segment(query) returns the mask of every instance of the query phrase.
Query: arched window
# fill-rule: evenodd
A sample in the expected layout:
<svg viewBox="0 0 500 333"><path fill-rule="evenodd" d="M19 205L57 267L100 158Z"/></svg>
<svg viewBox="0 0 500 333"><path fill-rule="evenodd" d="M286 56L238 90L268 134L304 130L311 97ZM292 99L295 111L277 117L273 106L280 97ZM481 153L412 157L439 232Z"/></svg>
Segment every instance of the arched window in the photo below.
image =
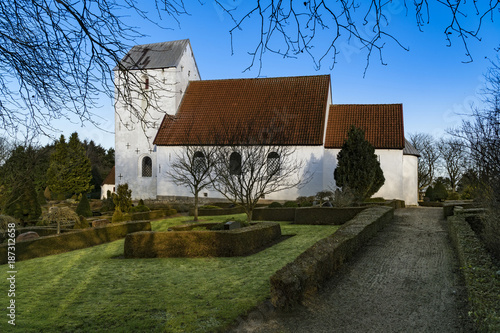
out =
<svg viewBox="0 0 500 333"><path fill-rule="evenodd" d="M275 152L272 152L268 154L267 159L267 171L269 176L271 176L279 172L280 167L279 154Z"/></svg>
<svg viewBox="0 0 500 333"><path fill-rule="evenodd" d="M194 153L193 160L193 169L196 174L200 174L203 173L206 168L206 159L204 154L202 153L204 152L197 151Z"/></svg>
<svg viewBox="0 0 500 333"><path fill-rule="evenodd" d="M142 159L142 177L152 177L152 159L149 157L147 156Z"/></svg>
<svg viewBox="0 0 500 333"><path fill-rule="evenodd" d="M241 175L242 171L242 158L240 154L236 152L234 152L230 155L229 164L229 170L231 175Z"/></svg>

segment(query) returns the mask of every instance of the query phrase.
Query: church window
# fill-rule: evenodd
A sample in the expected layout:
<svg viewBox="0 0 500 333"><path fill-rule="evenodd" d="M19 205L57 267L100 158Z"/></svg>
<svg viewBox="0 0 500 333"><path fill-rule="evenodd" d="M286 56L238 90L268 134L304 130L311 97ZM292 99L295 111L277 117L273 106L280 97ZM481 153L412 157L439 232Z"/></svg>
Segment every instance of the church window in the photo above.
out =
<svg viewBox="0 0 500 333"><path fill-rule="evenodd" d="M152 159L149 157L147 156L142 159L142 177L152 177Z"/></svg>
<svg viewBox="0 0 500 333"><path fill-rule="evenodd" d="M149 77L146 75L143 76L144 90L148 90L150 86Z"/></svg>
<svg viewBox="0 0 500 333"><path fill-rule="evenodd" d="M231 175L241 175L242 171L242 159L240 154L236 152L234 152L230 155L229 162L229 170Z"/></svg>
<svg viewBox="0 0 500 333"><path fill-rule="evenodd" d="M280 167L279 154L275 152L272 152L268 154L267 159L267 172L269 176L275 175L279 171Z"/></svg>
<svg viewBox="0 0 500 333"><path fill-rule="evenodd" d="M193 160L193 169L196 175L197 174L202 174L206 168L206 159L204 154L203 153L203 152L198 151L194 153Z"/></svg>

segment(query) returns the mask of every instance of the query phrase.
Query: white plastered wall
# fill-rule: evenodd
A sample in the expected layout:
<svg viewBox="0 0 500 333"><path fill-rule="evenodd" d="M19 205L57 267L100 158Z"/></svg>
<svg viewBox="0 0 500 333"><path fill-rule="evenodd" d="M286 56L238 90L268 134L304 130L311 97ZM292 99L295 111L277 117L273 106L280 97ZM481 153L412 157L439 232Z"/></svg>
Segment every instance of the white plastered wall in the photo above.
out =
<svg viewBox="0 0 500 333"><path fill-rule="evenodd" d="M200 75L191 49L188 43L177 67L154 69L140 72L140 76L149 80L149 92L154 91L156 104L154 108L147 108L140 93L135 93L133 103L147 110L146 121L152 126L144 128L138 118L129 112L129 106L122 100L116 101L115 110L115 164L116 168L115 185L127 183L132 191L132 199L155 199L157 195L157 177L158 165L156 148L152 143L165 114L175 115L183 95L190 80L200 80ZM152 160L152 177L142 177L142 159L149 156ZM119 88L120 86L119 80L115 72L115 79Z"/></svg>
<svg viewBox="0 0 500 333"><path fill-rule="evenodd" d="M403 180L404 198L406 205L413 206L418 205L418 157L413 155L403 155Z"/></svg>

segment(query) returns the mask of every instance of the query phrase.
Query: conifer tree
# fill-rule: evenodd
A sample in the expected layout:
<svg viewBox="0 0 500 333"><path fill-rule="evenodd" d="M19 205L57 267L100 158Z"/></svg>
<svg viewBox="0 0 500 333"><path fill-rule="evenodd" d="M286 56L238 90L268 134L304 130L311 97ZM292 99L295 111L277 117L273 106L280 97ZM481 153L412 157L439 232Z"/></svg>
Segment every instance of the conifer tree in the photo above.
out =
<svg viewBox="0 0 500 333"><path fill-rule="evenodd" d="M356 200L360 201L369 198L381 188L385 181L385 178L373 146L365 139L363 130L352 126L348 133L348 138L344 143L341 150L337 156L337 167L334 172L334 178L338 187L347 188L351 190L355 196Z"/></svg>
<svg viewBox="0 0 500 333"><path fill-rule="evenodd" d="M87 195L84 193L76 209L76 213L80 216L86 217L90 217L92 216L92 212L89 201L88 202Z"/></svg>
<svg viewBox="0 0 500 333"><path fill-rule="evenodd" d="M91 188L90 182L92 177L90 161L86 156L82 145L78 138L78 134L76 132L72 134L67 144L63 135L61 135L60 140L56 142L54 153L51 155L50 164L47 174L47 182L51 191L60 194L78 194L88 192Z"/></svg>

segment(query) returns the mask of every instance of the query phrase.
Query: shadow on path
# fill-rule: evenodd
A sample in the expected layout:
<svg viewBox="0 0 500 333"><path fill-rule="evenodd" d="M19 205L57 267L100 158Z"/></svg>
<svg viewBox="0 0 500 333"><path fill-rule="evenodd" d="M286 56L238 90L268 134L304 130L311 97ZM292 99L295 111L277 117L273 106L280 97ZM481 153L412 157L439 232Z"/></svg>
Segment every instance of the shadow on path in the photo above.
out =
<svg viewBox="0 0 500 333"><path fill-rule="evenodd" d="M394 221L380 232L322 288L317 295L306 300L304 304L288 312L278 311L255 311L249 315L248 319L231 332L440 332L472 332L472 326L466 315L466 298L458 268L458 263L448 238L441 208L425 208L417 207L396 210Z"/></svg>

